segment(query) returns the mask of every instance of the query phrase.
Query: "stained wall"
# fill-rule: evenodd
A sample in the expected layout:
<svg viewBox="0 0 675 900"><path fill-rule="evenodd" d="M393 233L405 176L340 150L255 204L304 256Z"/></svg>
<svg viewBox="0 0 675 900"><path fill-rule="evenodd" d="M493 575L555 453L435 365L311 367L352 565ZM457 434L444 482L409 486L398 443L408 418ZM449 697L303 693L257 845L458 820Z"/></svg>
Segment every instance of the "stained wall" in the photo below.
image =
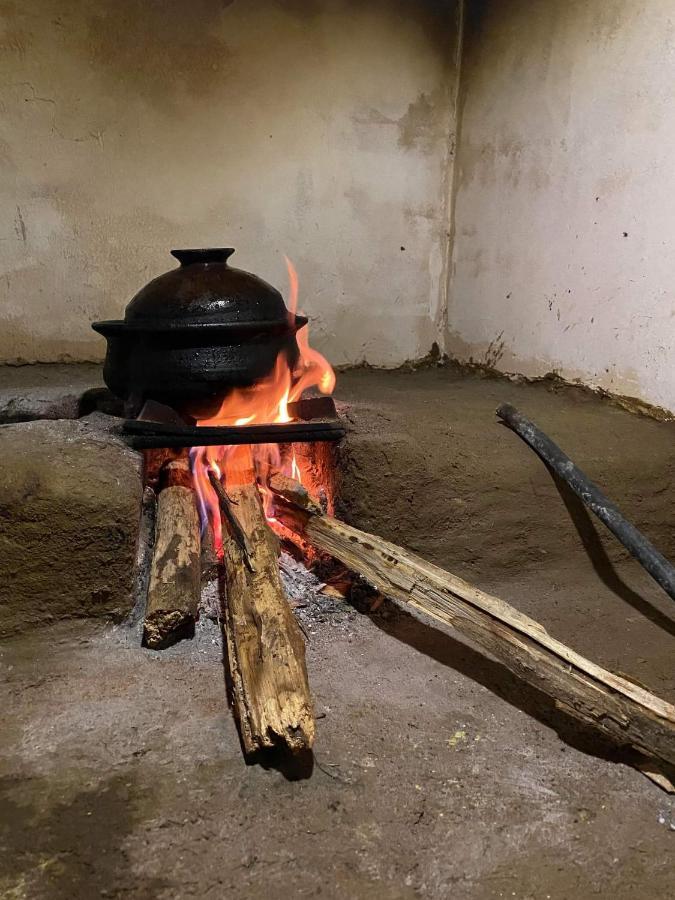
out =
<svg viewBox="0 0 675 900"><path fill-rule="evenodd" d="M489 364L507 372L536 376L551 372L675 410L675 102L675 2L671 0L538 0L467 0L460 91L461 116L455 174L453 267L451 272L446 349L455 357Z"/></svg>
<svg viewBox="0 0 675 900"><path fill-rule="evenodd" d="M364 3L353 0L96 0L35 0L25 3L0 2L0 361L96 360L102 357L105 342L89 329L90 320L119 317L132 294L150 278L172 266L169 248L187 246L235 246L237 263L285 289L284 253L292 258L300 274L301 306L311 315L314 341L334 362L391 365L423 355L443 336L447 282L449 196L448 179L454 143L458 20L456 0L374 0Z"/></svg>

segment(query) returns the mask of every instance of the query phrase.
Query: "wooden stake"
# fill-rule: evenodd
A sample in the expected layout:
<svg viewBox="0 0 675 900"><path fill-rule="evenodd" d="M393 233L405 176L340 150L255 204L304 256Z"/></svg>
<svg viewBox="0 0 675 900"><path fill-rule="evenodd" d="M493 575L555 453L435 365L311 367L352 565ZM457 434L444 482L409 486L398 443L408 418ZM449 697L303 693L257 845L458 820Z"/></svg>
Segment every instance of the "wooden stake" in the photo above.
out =
<svg viewBox="0 0 675 900"><path fill-rule="evenodd" d="M200 525L194 492L191 485L188 460L175 460L168 463L160 477L160 483L165 485L159 494L157 507L154 548L151 567L144 627L144 644L153 649L161 649L174 643L181 638L193 635L200 594Z"/></svg>
<svg viewBox="0 0 675 900"><path fill-rule="evenodd" d="M490 595L398 546L281 498L275 508L275 516L285 527L339 560L393 600L419 611L444 625L453 627L499 660L517 676L552 697L559 708L596 729L618 746L631 747L643 754L670 765L675 765L675 707L641 687L596 665L549 635L542 625L498 598Z"/></svg>
<svg viewBox="0 0 675 900"><path fill-rule="evenodd" d="M223 531L223 571L226 588L224 607L224 628L227 645L234 711L239 724L242 743L247 753L282 745L295 753L312 748L314 738L315 724L305 661L305 647L301 631L284 594L279 573L279 545L276 537L267 524L250 457L250 447L241 447L240 468L236 484L227 483L228 506L238 525L233 530L225 521ZM245 535L247 543L243 547L238 531Z"/></svg>

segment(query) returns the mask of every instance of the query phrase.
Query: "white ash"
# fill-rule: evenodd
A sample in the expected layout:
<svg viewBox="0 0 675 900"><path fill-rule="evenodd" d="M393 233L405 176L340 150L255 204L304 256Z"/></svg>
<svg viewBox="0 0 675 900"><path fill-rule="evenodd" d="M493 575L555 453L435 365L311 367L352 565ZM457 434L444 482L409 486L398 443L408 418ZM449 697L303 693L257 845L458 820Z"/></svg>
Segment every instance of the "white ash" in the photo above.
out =
<svg viewBox="0 0 675 900"><path fill-rule="evenodd" d="M283 586L292 606L299 608L307 607L311 601L315 600L326 584L320 580L300 562L296 560L289 554L283 551L280 555L279 564L281 577ZM321 596L322 601L326 598Z"/></svg>
<svg viewBox="0 0 675 900"><path fill-rule="evenodd" d="M283 551L280 556L280 570L282 582L287 596L301 625L306 626L311 630L316 625L324 622L333 626L343 625L355 618L358 614L349 603L336 597L323 593L326 583L321 580L302 563Z"/></svg>
<svg viewBox="0 0 675 900"><path fill-rule="evenodd" d="M288 553L282 550L279 562L280 574L283 587L290 604L301 623L311 624L325 622L336 624L356 616L355 610L345 601L322 593L325 583ZM200 618L217 621L221 616L220 586L217 579L205 583L202 588L199 609Z"/></svg>
<svg viewBox="0 0 675 900"><path fill-rule="evenodd" d="M202 585L199 607L199 617L215 621L219 620L221 616L221 608L220 593L218 579L214 579Z"/></svg>

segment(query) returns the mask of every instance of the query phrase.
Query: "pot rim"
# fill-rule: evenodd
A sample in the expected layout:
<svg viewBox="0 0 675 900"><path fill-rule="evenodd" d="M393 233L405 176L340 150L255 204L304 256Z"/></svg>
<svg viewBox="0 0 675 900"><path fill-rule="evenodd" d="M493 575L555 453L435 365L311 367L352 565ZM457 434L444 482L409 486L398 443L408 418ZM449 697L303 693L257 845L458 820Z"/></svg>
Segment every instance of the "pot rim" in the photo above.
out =
<svg viewBox="0 0 675 900"><path fill-rule="evenodd" d="M104 336L125 332L142 333L175 333L187 331L205 330L209 332L248 333L260 331L279 332L289 327L289 322L276 320L222 323L217 321L209 321L157 319L148 319L144 320L105 320L93 322L91 327L96 331ZM308 323L308 317L301 315L294 315L294 328L296 332Z"/></svg>

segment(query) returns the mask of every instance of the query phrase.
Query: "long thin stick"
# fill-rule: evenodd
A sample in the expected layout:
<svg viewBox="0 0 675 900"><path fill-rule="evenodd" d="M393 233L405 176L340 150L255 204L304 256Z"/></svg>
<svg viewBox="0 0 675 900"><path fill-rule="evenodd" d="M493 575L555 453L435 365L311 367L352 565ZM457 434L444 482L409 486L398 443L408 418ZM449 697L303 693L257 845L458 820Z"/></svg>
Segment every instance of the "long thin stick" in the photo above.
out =
<svg viewBox="0 0 675 900"><path fill-rule="evenodd" d="M538 455L572 490L583 502L607 527L638 561L671 598L675 600L675 568L632 523L628 521L614 504L603 493L546 434L509 404L502 404L496 411L497 416L532 448Z"/></svg>
<svg viewBox="0 0 675 900"><path fill-rule="evenodd" d="M232 511L229 498L223 486L215 472L211 468L208 472L209 480L215 491L218 497L221 512L226 519L233 538L241 551L244 562L246 566L251 573L255 572L252 561L252 553L247 539L236 517Z"/></svg>
<svg viewBox="0 0 675 900"><path fill-rule="evenodd" d="M586 724L594 727L619 746L630 746L659 761L675 766L675 707L641 687L592 663L547 633L543 626L496 597L484 593L461 579L382 539L280 498L276 505L275 516L288 529L341 561L349 568L359 573L385 595L463 633L476 644L497 658L511 671L555 700L556 705Z"/></svg>

